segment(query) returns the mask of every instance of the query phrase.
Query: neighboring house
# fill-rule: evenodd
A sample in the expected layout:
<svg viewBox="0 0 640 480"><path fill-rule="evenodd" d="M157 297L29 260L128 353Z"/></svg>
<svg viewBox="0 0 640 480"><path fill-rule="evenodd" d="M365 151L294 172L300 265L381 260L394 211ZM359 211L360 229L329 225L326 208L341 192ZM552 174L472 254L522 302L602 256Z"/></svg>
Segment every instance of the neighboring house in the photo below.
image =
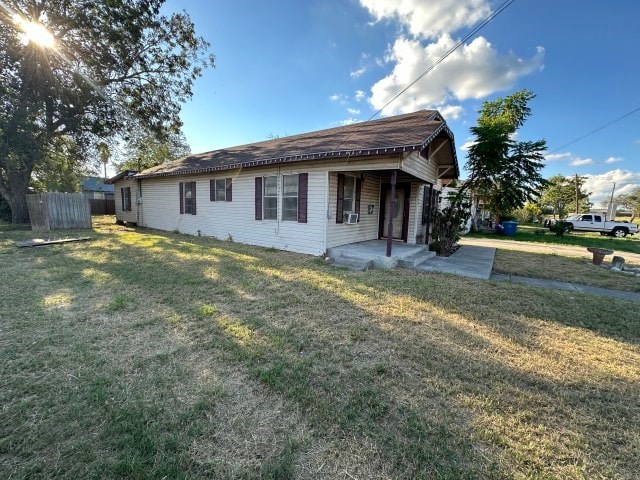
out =
<svg viewBox="0 0 640 480"><path fill-rule="evenodd" d="M472 192L469 199L470 207L469 206L470 216L461 229L461 233L465 234L471 231L472 222L475 220L478 227L487 227L491 226L491 214L486 206L482 197L478 196ZM442 189L439 198L439 208L442 210L450 205L449 197L455 195L458 191L458 187L451 187L447 186Z"/></svg>
<svg viewBox="0 0 640 480"><path fill-rule="evenodd" d="M123 172L107 182L116 186L116 220L157 229L228 239L244 243L315 255L324 254L330 247L386 237L391 222L392 238L406 243L428 243L429 215L424 214L434 203L435 193L459 175L453 135L438 111L423 111L193 155L139 172ZM395 206L391 208L392 190Z"/></svg>
<svg viewBox="0 0 640 480"><path fill-rule="evenodd" d="M91 199L110 200L114 200L114 185L107 182L102 178L98 177L88 177L83 181L81 183L81 189L87 199Z"/></svg>

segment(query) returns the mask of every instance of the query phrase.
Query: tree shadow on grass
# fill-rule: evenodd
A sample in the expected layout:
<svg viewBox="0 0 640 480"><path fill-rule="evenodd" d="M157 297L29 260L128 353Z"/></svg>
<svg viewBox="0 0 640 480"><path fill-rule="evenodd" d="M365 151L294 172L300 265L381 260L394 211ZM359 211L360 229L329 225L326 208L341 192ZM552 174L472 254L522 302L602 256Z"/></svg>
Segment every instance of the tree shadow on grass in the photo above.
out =
<svg viewBox="0 0 640 480"><path fill-rule="evenodd" d="M538 475L631 474L638 463L623 448L615 472L598 458L597 447L628 442L621 430L602 428L608 422L624 422L637 432L637 388L628 387L622 377L610 383L586 379L553 378L553 372L544 375L517 362L528 360L521 350L550 361L560 352L546 352L549 333L540 326L544 323L586 328L571 319L559 318L556 309L570 298L566 293L551 297L537 291L528 305L512 296L519 288L428 274L399 271L359 274L329 269L308 257L178 235L149 232L140 247L135 241L107 236L108 246L92 246L88 255L73 249L60 249L61 255L47 257L44 264L61 270L50 277L49 294L54 293L59 285L87 271L100 271L102 276L88 276L74 294L81 295L96 288L109 289L116 295L128 291L134 305L146 296L181 318L179 327L167 317L167 335L176 330L200 351L220 353L268 388L298 405L315 432L309 443L325 442L334 445L332 452L346 464L369 465L376 472L392 471L390 476L410 478L491 478ZM638 330L625 331L617 325L602 326L589 303L574 310L594 332L637 345ZM359 443L371 447L359 461L338 450L352 450ZM527 442L537 440L543 444L538 451L529 452ZM497 304L479 312L477 302L488 300ZM310 445L297 447L301 456Z"/></svg>

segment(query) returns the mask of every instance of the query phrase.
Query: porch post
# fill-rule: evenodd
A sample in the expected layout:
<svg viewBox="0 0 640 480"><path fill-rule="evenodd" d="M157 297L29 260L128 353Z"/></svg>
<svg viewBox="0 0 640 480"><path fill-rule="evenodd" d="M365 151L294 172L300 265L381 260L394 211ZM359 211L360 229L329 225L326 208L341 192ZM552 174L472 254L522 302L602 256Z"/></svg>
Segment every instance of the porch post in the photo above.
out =
<svg viewBox="0 0 640 480"><path fill-rule="evenodd" d="M396 189L397 171L393 170L391 177L390 203L389 212L387 213L389 221L388 222L387 235L386 256L390 258L392 250L393 228L393 218L395 210L395 202L396 204L395 195Z"/></svg>

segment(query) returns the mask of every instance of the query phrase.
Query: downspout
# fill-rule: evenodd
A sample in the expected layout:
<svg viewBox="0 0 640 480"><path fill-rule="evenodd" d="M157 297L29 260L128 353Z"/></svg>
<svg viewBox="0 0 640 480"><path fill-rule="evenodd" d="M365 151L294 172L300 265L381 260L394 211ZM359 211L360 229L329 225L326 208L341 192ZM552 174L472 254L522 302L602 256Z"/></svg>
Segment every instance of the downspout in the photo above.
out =
<svg viewBox="0 0 640 480"><path fill-rule="evenodd" d="M388 222L387 235L386 256L391 258L392 249L393 227L393 217L395 210L395 202L396 204L395 196L396 190L397 170L393 170L391 176L390 205L388 215L389 220Z"/></svg>
<svg viewBox="0 0 640 480"><path fill-rule="evenodd" d="M142 196L141 179L137 179L137 183L136 208L137 218L136 225L138 226L142 226L141 223L141 212L142 204L141 199L142 201Z"/></svg>
<svg viewBox="0 0 640 480"><path fill-rule="evenodd" d="M323 215L324 219L324 242L323 246L324 250L324 254L326 257L328 250L328 226L329 214L328 216L329 208L328 201L329 195L330 175L328 169L325 173L324 205L325 214Z"/></svg>

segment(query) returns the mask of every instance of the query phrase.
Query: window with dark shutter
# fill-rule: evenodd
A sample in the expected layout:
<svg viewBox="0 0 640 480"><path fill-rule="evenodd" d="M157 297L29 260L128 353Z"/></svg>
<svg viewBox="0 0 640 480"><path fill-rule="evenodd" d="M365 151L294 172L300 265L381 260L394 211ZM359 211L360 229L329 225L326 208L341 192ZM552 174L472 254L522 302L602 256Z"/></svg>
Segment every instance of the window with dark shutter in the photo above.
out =
<svg viewBox="0 0 640 480"><path fill-rule="evenodd" d="M298 222L299 200L299 175L282 175L282 221L291 221Z"/></svg>
<svg viewBox="0 0 640 480"><path fill-rule="evenodd" d="M307 209L308 187L308 173L303 173L299 174L298 183L298 223L307 223Z"/></svg>
<svg viewBox="0 0 640 480"><path fill-rule="evenodd" d="M360 220L360 207L361 199L362 183L362 179L357 178L356 180L355 193L354 212L359 215L358 216L358 223Z"/></svg>
<svg viewBox="0 0 640 480"><path fill-rule="evenodd" d="M220 178L210 180L210 201L228 202L232 201L232 178Z"/></svg>
<svg viewBox="0 0 640 480"><path fill-rule="evenodd" d="M196 182L180 182L179 186L180 196L180 214L187 214L196 215Z"/></svg>
<svg viewBox="0 0 640 480"><path fill-rule="evenodd" d="M344 174L337 174L337 193L336 216L336 223L343 223L344 203L344 188L345 178Z"/></svg>
<svg viewBox="0 0 640 480"><path fill-rule="evenodd" d="M422 225L426 225L428 221L429 216L431 212L431 193L432 185L425 185L423 188L423 194L422 217Z"/></svg>
<svg viewBox="0 0 640 480"><path fill-rule="evenodd" d="M278 216L278 176L267 176L263 178L263 195L262 204L263 208L262 217L265 220L277 220Z"/></svg>
<svg viewBox="0 0 640 480"><path fill-rule="evenodd" d="M262 220L262 189L263 191L262 182L262 177L255 177L255 220Z"/></svg>
<svg viewBox="0 0 640 480"><path fill-rule="evenodd" d="M231 178L227 178L226 181L226 196L225 201L227 202L231 202L232 200L232 180Z"/></svg>
<svg viewBox="0 0 640 480"><path fill-rule="evenodd" d="M131 201L131 188L129 187L122 187L121 190L121 205L122 211L130 211L132 210Z"/></svg>
<svg viewBox="0 0 640 480"><path fill-rule="evenodd" d="M196 182L190 182L191 183L192 199L192 206L191 213L192 215L196 215Z"/></svg>

